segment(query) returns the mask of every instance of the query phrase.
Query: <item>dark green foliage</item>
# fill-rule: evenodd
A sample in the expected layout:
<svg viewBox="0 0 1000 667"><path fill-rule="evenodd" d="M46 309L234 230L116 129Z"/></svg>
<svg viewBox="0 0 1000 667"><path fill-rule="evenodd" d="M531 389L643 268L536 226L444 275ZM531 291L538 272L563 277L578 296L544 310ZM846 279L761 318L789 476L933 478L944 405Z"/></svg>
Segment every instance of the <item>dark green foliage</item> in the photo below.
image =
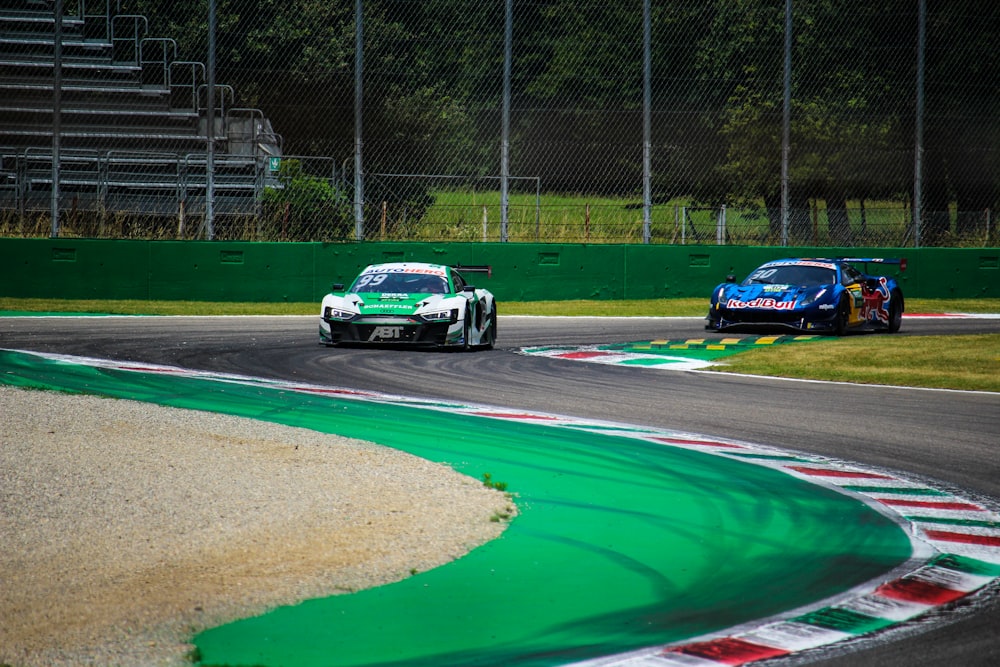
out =
<svg viewBox="0 0 1000 667"><path fill-rule="evenodd" d="M785 3L778 0L685 0L652 4L652 176L655 201L684 197L703 205L763 205L772 219L780 194ZM383 202L399 215L385 224L391 228L419 218L429 204L428 186L393 182L389 174L482 176L499 174L504 34L503 2L364 0L364 137L367 219L377 219ZM851 233L846 202L908 199L913 192L915 129L917 6L912 0L796 0L792 24L792 112L789 180L800 215L793 219L793 233L805 234L814 226L807 213L810 201L824 200L831 215L823 222L831 239L846 246L865 241ZM643 155L643 49L642 2L608 3L557 0L543 3L514 2L510 155L512 174L541 178L542 190L627 197L641 194ZM322 0L217 0L219 80L234 86L237 105L261 108L283 138L286 155L328 155L344 161L354 151L354 6ZM925 153L926 243L947 243L981 231L979 212L996 206L1000 197L1000 52L993 46L1000 23L1000 8L977 0L959 0L928 4ZM205 51L205 0L134 0L125 9L149 16L152 34L175 36L183 58L203 60ZM952 223L949 206L970 213Z"/></svg>
<svg viewBox="0 0 1000 667"><path fill-rule="evenodd" d="M265 188L262 200L262 219L259 240L345 240L353 231L351 202L337 191L330 181L305 173L299 160L289 159L282 162L279 177L280 187Z"/></svg>

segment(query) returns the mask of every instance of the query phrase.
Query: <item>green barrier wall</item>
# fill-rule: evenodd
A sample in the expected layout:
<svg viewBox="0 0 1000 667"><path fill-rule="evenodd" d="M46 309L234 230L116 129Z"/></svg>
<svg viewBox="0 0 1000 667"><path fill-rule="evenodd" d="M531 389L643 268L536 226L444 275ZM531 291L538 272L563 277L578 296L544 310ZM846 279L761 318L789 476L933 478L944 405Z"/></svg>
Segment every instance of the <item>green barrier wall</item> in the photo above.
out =
<svg viewBox="0 0 1000 667"><path fill-rule="evenodd" d="M64 239L0 239L0 296L81 299L134 299L273 302L317 302L334 282L349 282L365 264L382 261L427 261L445 264L489 264L494 268L492 277L473 275L472 282L492 290L501 301L527 301L547 299L629 299L703 297L730 272L740 277L765 260L788 256L842 256L907 257L909 266L903 274L891 266L888 271L898 276L907 297L936 298L1000 297L1000 248L843 249L722 246L694 246L542 244L379 243L322 244Z"/></svg>

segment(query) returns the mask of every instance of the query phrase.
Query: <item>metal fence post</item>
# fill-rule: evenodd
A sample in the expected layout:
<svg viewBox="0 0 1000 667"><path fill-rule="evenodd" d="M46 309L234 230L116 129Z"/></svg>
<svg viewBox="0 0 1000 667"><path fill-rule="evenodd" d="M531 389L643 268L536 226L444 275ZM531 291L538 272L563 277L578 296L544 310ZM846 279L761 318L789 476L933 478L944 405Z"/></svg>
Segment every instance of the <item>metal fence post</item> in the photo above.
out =
<svg viewBox="0 0 1000 667"><path fill-rule="evenodd" d="M215 0L208 0L208 49L206 70L207 96L206 137L206 177L204 222L205 228L205 235L208 240L214 239L214 199L215 189L214 185L215 149L215 75L216 55L215 51L216 15Z"/></svg>
<svg viewBox="0 0 1000 667"><path fill-rule="evenodd" d="M651 186L651 17L650 0L643 0L643 243L648 244L651 240L651 203L652 199Z"/></svg>
<svg viewBox="0 0 1000 667"><path fill-rule="evenodd" d="M922 220L922 187L923 171L924 93L924 78L926 35L926 0L919 0L916 86L915 132L913 203L914 247L920 247L920 235Z"/></svg>
<svg viewBox="0 0 1000 667"><path fill-rule="evenodd" d="M51 237L58 237L59 233L60 191L60 165L61 115L62 61L63 5L63 0L55 0L54 7L54 71L53 94L53 121L52 152L50 206L51 226Z"/></svg>
<svg viewBox="0 0 1000 667"><path fill-rule="evenodd" d="M362 138L363 113L362 109L363 95L363 0L355 0L355 94L354 98L355 114L354 141L354 184L355 188L354 197L355 240L360 241L364 239L364 180L363 175L362 152L363 145Z"/></svg>
<svg viewBox="0 0 1000 667"><path fill-rule="evenodd" d="M781 213L782 245L787 246L789 242L789 175L790 141L791 93L791 75L792 63L791 59L792 37L792 0L785 0L784 57L782 132L781 165Z"/></svg>
<svg viewBox="0 0 1000 667"><path fill-rule="evenodd" d="M513 0L505 0L505 27L504 50L502 120L501 155L501 221L500 242L508 242L509 204L509 179L510 175L509 160L509 146L511 91L512 48Z"/></svg>

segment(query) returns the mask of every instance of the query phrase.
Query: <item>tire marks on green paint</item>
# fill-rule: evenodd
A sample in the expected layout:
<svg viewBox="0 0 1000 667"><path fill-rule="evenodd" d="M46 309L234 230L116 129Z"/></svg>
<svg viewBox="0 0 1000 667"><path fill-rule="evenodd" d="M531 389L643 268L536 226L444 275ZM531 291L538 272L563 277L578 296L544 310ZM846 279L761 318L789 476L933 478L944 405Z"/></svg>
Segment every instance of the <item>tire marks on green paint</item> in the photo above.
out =
<svg viewBox="0 0 1000 667"><path fill-rule="evenodd" d="M950 590L934 599L952 600L988 584L1000 573L997 515L973 503L883 473L767 448L656 429L212 373L156 366L0 351L0 382L144 400L171 406L217 411L352 436L403 449L479 478L487 471L514 491L521 513L501 537L446 566L382 587L303 603L203 632L195 638L204 665L558 665L581 661L596 664L679 664L720 655L732 665L734 653L761 657L821 645L915 616L933 606L933 600L895 599L938 588ZM742 634L708 640L696 638L749 624ZM898 528L903 514L910 516L915 542ZM927 504L899 503L898 499L930 499ZM830 629L831 619L858 619Z"/></svg>

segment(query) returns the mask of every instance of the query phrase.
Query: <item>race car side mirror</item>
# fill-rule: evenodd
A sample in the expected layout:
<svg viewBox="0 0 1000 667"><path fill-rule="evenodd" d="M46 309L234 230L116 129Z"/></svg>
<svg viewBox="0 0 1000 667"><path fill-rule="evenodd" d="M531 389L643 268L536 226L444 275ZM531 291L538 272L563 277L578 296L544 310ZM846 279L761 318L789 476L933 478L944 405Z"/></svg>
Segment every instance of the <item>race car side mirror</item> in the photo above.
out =
<svg viewBox="0 0 1000 667"><path fill-rule="evenodd" d="M335 292L344 290L344 284L342 283L333 283L331 286L331 291Z"/></svg>
<svg viewBox="0 0 1000 667"><path fill-rule="evenodd" d="M475 291L475 286L471 285L465 285L463 289L463 292L468 292L470 293Z"/></svg>
<svg viewBox="0 0 1000 667"><path fill-rule="evenodd" d="M735 275L729 273L726 277L726 282L728 283L732 283L736 282L736 280Z"/></svg>

